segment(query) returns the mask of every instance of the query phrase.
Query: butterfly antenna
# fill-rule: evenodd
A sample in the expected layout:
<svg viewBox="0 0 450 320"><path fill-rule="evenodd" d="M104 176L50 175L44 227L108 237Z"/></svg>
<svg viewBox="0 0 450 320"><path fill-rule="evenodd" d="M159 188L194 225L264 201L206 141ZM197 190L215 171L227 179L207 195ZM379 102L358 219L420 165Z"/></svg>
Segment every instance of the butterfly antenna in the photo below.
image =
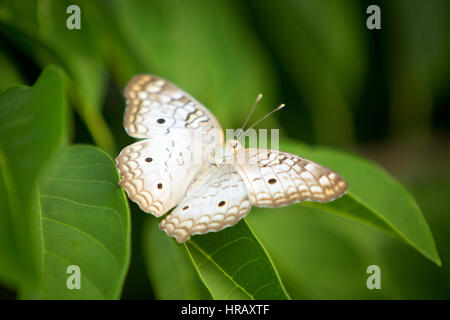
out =
<svg viewBox="0 0 450 320"><path fill-rule="evenodd" d="M235 138L238 139L238 138L244 130L243 130L245 126L248 122L250 119L250 118L256 107L262 98L263 96L260 92L256 98L254 103L248 115L240 129L239 134L235 135Z"/></svg>
<svg viewBox="0 0 450 320"><path fill-rule="evenodd" d="M239 136L239 137L244 136L248 131L261 122L271 115L275 112L285 107L285 104L282 104L270 112L254 123L241 135L240 133ZM238 139L239 141L239 138Z"/></svg>

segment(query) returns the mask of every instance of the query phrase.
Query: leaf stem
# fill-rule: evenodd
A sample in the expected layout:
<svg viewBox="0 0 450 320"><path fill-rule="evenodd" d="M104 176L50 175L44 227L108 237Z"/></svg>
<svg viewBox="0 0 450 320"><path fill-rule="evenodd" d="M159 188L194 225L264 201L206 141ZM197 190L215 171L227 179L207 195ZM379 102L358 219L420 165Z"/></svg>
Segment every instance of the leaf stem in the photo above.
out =
<svg viewBox="0 0 450 320"><path fill-rule="evenodd" d="M102 149L111 156L115 156L117 152L116 144L112 133L102 115L100 111L95 108L83 108L81 115L94 141L94 143Z"/></svg>

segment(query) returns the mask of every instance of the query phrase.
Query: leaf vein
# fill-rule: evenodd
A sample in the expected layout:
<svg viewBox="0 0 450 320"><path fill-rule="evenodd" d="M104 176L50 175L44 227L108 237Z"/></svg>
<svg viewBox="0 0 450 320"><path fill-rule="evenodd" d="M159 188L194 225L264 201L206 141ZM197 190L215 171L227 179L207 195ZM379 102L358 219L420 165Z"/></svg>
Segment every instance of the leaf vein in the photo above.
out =
<svg viewBox="0 0 450 320"><path fill-rule="evenodd" d="M89 179L73 179L54 177L43 177L40 179L49 180L55 180L71 182L91 183L103 183L112 185L117 188L118 188L118 185L113 183L110 181L103 180Z"/></svg>
<svg viewBox="0 0 450 320"><path fill-rule="evenodd" d="M53 219L54 218L43 217L43 220L47 220L62 225L79 233L85 236L93 241L108 253L117 263L120 267L120 262L119 258L114 255L106 246L106 245L102 243L94 237L94 236L87 232L74 226L72 226L59 220Z"/></svg>
<svg viewBox="0 0 450 320"><path fill-rule="evenodd" d="M120 219L120 213L115 210L111 208L107 207L94 205L80 202L67 198L59 196L53 195L49 195L41 194L41 197L58 199L61 200L72 203L79 206L87 207L92 208L101 209L114 212Z"/></svg>
<svg viewBox="0 0 450 320"><path fill-rule="evenodd" d="M267 287L275 283L275 281L272 281L262 286L256 290L255 291L253 294L254 295L258 294L256 293Z"/></svg>
<svg viewBox="0 0 450 320"><path fill-rule="evenodd" d="M211 256L201 249L195 242L191 241L190 244L193 246L202 254L218 269L237 287L240 289L253 300L255 300L254 296L249 293L238 283L224 270L212 259L212 256ZM238 239L242 239L244 238L240 238Z"/></svg>
<svg viewBox="0 0 450 320"><path fill-rule="evenodd" d="M47 250L43 250L43 254L45 255L46 254L50 255L60 260L69 266L70 265L72 265L72 263L68 262L66 259L55 253ZM102 292L106 298L106 295L89 277L88 278L84 272L82 276L94 287L100 292Z"/></svg>

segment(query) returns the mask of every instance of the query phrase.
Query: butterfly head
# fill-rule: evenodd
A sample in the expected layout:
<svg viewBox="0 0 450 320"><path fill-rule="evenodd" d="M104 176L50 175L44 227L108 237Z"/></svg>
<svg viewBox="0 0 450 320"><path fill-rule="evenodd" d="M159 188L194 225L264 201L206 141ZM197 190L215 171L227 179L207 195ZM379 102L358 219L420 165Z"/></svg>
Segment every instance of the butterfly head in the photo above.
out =
<svg viewBox="0 0 450 320"><path fill-rule="evenodd" d="M242 149L242 145L239 141L234 139L231 139L227 141L225 145L221 145L216 147L213 151L211 155L211 159L210 162L216 164L216 165L226 163L224 162L230 161L235 154L240 150Z"/></svg>
<svg viewBox="0 0 450 320"><path fill-rule="evenodd" d="M242 147L241 143L237 140L233 139L231 139L226 142L225 148L227 148L230 153L233 154L239 151Z"/></svg>

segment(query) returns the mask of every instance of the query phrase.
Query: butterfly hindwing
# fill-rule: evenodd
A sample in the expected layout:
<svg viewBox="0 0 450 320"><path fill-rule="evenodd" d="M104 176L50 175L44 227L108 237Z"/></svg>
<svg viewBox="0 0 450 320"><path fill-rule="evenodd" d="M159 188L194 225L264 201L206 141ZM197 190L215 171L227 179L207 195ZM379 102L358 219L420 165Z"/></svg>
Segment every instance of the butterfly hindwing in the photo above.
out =
<svg viewBox="0 0 450 320"><path fill-rule="evenodd" d="M160 228L164 230L167 234L176 238L178 242L185 242L192 234L203 234L212 231L218 231L235 224L250 211L251 206L246 188L242 178L232 165L221 165L217 167L209 164L207 167L190 188L186 196L174 210L160 224Z"/></svg>
<svg viewBox="0 0 450 320"><path fill-rule="evenodd" d="M176 205L184 196L190 183L198 173L201 167L199 160L194 158L189 146L185 141L169 138L158 138L154 139L148 139L137 142L123 149L116 159L116 165L122 178L119 183L126 191L130 199L136 202L143 211L154 214L159 217Z"/></svg>
<svg viewBox="0 0 450 320"><path fill-rule="evenodd" d="M236 154L236 170L241 174L246 185L251 203L256 206L263 207L277 207L289 205L301 201L309 201L328 202L338 198L347 192L348 186L345 180L336 173L325 167L311 161L289 153L276 150L256 149L243 149Z"/></svg>

